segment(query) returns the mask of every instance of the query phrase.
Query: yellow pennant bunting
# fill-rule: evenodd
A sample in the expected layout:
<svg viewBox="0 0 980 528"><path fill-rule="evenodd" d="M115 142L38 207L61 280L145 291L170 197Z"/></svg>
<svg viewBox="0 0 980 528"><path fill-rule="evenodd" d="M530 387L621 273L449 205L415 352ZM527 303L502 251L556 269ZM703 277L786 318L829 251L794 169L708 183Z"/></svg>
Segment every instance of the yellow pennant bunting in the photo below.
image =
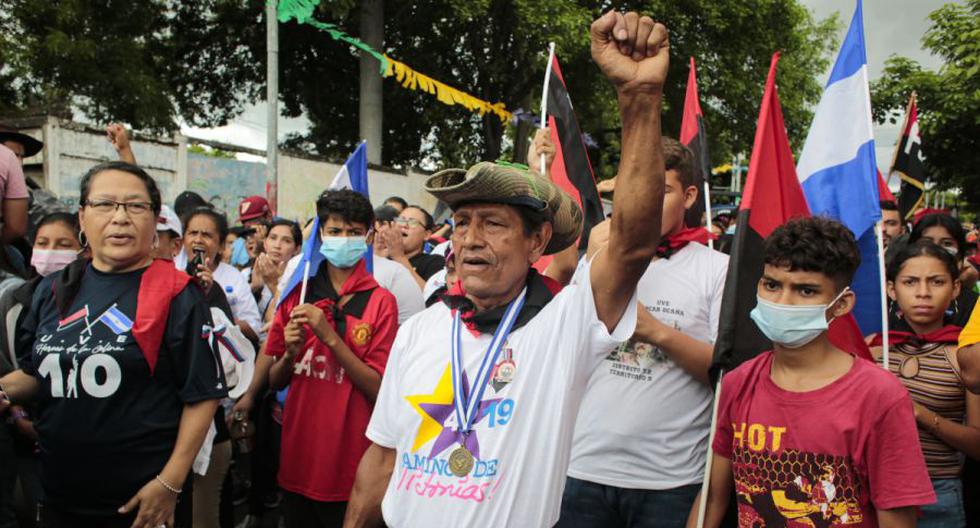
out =
<svg viewBox="0 0 980 528"><path fill-rule="evenodd" d="M431 78L414 70L405 64L386 56L387 60L387 66L384 77L394 76L396 81L404 88L415 91L420 90L436 96L439 101L447 105L460 105L470 111L478 112L481 116L489 112L493 113L499 117L503 123L512 119L512 113L507 110L503 102L493 104Z"/></svg>
<svg viewBox="0 0 980 528"><path fill-rule="evenodd" d="M396 81L404 88L414 91L420 90L435 96L442 103L450 106L460 105L472 112L478 112L482 116L491 111L505 123L512 118L512 113L507 110L503 102L491 103L475 97L416 71L407 65L384 55L362 41L339 30L336 25L317 21L313 16L319 0L279 0L278 9L278 20L284 23L292 19L299 23L309 25L325 32L335 40L343 42L377 58L381 64L381 73L384 78L394 76Z"/></svg>

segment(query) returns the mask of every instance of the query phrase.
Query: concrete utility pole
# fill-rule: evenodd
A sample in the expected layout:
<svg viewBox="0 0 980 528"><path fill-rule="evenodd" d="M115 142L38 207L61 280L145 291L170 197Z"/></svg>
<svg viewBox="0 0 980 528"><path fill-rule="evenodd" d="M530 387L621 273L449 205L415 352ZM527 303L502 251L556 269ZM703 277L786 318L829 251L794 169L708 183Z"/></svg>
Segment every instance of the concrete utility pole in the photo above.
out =
<svg viewBox="0 0 980 528"><path fill-rule="evenodd" d="M359 102L359 136L367 141L367 157L369 163L378 165L382 163L383 105L382 89L383 80L379 73L380 65L377 59L361 51L359 70L360 93ZM361 0L360 13L360 39L377 50L383 52L384 28L384 0Z"/></svg>
<svg viewBox="0 0 980 528"><path fill-rule="evenodd" d="M266 176L268 193L267 197L274 211L278 211L278 180L277 176L278 158L278 37L277 0L267 0L266 8L267 30L267 149Z"/></svg>

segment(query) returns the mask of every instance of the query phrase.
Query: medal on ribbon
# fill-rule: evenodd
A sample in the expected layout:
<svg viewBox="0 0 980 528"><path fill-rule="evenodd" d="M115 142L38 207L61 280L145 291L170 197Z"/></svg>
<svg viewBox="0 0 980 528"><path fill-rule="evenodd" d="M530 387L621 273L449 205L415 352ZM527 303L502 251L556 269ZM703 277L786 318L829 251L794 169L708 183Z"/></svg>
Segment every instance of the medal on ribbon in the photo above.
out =
<svg viewBox="0 0 980 528"><path fill-rule="evenodd" d="M471 433L473 425L479 414L480 404L501 350L511 330L524 303L527 289L525 288L508 306L481 361L469 394L464 391L461 331L463 325L459 311L454 314L452 325L452 348L451 361L454 408L456 416L459 446L450 454L448 467L454 475L461 478L469 474L475 465L475 458L466 445L466 438Z"/></svg>
<svg viewBox="0 0 980 528"><path fill-rule="evenodd" d="M503 359L495 366L491 382L495 392L499 392L503 387L512 382L516 373L516 364L513 359L513 350L506 347L503 351Z"/></svg>

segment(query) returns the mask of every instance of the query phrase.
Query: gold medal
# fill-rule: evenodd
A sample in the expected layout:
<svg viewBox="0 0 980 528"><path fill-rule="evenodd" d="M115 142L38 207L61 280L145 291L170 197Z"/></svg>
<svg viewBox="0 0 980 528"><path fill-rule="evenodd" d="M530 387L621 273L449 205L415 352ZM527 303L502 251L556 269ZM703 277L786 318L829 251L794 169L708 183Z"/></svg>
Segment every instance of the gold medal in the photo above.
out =
<svg viewBox="0 0 980 528"><path fill-rule="evenodd" d="M474 466L474 456L466 447L460 446L451 453L449 457L448 464L451 473L456 476L461 478L467 476L472 470Z"/></svg>

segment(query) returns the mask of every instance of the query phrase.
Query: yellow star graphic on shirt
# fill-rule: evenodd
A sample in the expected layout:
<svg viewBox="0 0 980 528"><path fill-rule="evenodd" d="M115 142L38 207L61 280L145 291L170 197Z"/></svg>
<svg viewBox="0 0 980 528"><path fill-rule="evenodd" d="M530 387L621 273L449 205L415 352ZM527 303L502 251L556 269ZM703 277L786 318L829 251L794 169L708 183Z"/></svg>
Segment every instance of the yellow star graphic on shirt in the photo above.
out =
<svg viewBox="0 0 980 528"><path fill-rule="evenodd" d="M440 434L443 428L443 421L429 414L433 406L453 406L453 393L451 368L448 364L432 393L426 394L406 396L406 399L418 414L422 417L422 421L417 432L413 446L412 451L416 451ZM424 404L429 410L422 408Z"/></svg>

